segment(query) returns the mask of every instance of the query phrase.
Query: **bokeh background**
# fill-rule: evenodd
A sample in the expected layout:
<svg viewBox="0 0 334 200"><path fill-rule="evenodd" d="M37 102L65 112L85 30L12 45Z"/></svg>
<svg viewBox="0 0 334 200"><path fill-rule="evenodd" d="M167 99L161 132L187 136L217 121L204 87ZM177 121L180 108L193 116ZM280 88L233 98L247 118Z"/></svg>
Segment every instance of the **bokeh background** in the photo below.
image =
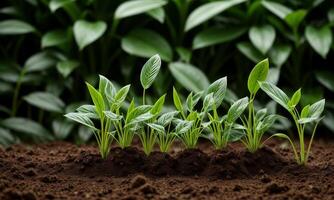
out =
<svg viewBox="0 0 334 200"><path fill-rule="evenodd" d="M63 115L90 100L84 82L97 83L98 74L105 75L117 85L132 84L131 96L140 98L139 72L147 59L158 52L163 61L161 72L153 87L148 92L150 101L167 92L170 100L173 84L185 95L190 91L204 90L212 81L227 75L229 92L226 100L227 104L240 97L247 95L247 78L250 71L256 63L268 57L270 61L270 81L276 84L289 94L301 87L303 94L301 104L306 105L322 98L326 98L326 111L318 137L322 135L334 136L334 65L333 61L334 51L333 38L334 16L334 1L330 0L1 0L0 11L0 144L7 146L19 142L38 142L54 140L65 140L81 143L89 141L91 134L88 130L65 119ZM259 93L257 107L267 106L272 112L283 112L272 102L261 104L270 100L264 95ZM276 125L283 129L290 126L288 119ZM166 109L172 105L171 101L167 102Z"/></svg>

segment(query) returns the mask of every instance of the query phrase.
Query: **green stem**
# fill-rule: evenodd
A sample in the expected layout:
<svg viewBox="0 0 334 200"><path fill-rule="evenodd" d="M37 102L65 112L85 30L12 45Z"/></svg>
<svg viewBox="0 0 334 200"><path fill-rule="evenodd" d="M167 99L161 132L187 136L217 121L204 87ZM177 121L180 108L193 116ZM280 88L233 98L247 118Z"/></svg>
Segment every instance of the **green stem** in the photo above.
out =
<svg viewBox="0 0 334 200"><path fill-rule="evenodd" d="M143 93L143 105L145 105L145 92L146 90L144 88Z"/></svg>

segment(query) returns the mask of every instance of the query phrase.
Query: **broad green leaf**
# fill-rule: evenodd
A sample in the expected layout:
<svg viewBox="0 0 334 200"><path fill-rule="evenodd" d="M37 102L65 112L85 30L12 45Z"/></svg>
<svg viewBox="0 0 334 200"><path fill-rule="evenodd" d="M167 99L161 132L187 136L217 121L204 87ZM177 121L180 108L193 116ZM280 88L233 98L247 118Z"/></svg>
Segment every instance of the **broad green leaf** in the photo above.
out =
<svg viewBox="0 0 334 200"><path fill-rule="evenodd" d="M48 32L42 36L41 44L42 48L44 48L48 47L55 46L66 43L69 39L69 35L67 31L65 30L53 30Z"/></svg>
<svg viewBox="0 0 334 200"><path fill-rule="evenodd" d="M112 121L118 121L122 119L122 115L118 115L110 111L104 111L105 116Z"/></svg>
<svg viewBox="0 0 334 200"><path fill-rule="evenodd" d="M323 99L319 101L311 105L310 105L309 109L308 116L309 117L319 118L324 110L325 104L325 99Z"/></svg>
<svg viewBox="0 0 334 200"><path fill-rule="evenodd" d="M264 119L258 123L257 128L256 126L257 131L262 132L262 133L268 130L274 123L278 118L278 115L272 114L267 116Z"/></svg>
<svg viewBox="0 0 334 200"><path fill-rule="evenodd" d="M57 69L60 74L65 78L67 78L75 68L76 68L81 64L77 61L75 60L66 60L62 61L59 61L56 66Z"/></svg>
<svg viewBox="0 0 334 200"><path fill-rule="evenodd" d="M237 47L239 51L249 59L253 61L254 63L258 63L260 61L264 59L264 57L261 52L256 49L250 42L239 42L241 43L237 43Z"/></svg>
<svg viewBox="0 0 334 200"><path fill-rule="evenodd" d="M44 92L33 92L23 97L25 101L26 101L30 104L47 111L63 113L65 105L62 100L50 93Z"/></svg>
<svg viewBox="0 0 334 200"><path fill-rule="evenodd" d="M316 73L316 77L319 82L328 89L333 92L334 92L334 73L330 71L317 71Z"/></svg>
<svg viewBox="0 0 334 200"><path fill-rule="evenodd" d="M99 130L95 128L94 124L89 118L86 114L82 113L78 113L70 112L72 113L68 113L65 115L63 116L67 117L67 118L79 123L88 127L94 130Z"/></svg>
<svg viewBox="0 0 334 200"><path fill-rule="evenodd" d="M165 127L166 126L170 124L174 118L179 112L177 111L170 111L172 112L168 112L163 114L158 118L157 123L158 124L159 124Z"/></svg>
<svg viewBox="0 0 334 200"><path fill-rule="evenodd" d="M224 0L219 1L216 1L207 3L200 6L190 13L189 17L187 18L185 26L185 30L186 32L195 27L201 24L215 16L224 11L232 7L241 3L245 2L245 0Z"/></svg>
<svg viewBox="0 0 334 200"><path fill-rule="evenodd" d="M270 83L266 82L260 82L260 86L263 91L270 97L275 101L286 109L289 110L288 101L289 103L289 98L281 89L274 85Z"/></svg>
<svg viewBox="0 0 334 200"><path fill-rule="evenodd" d="M178 93L174 87L173 88L173 101L176 109L181 113L183 113L183 108L182 103L178 94Z"/></svg>
<svg viewBox="0 0 334 200"><path fill-rule="evenodd" d="M269 56L272 63L273 63L279 68L286 62L291 53L292 49L290 45L286 44L279 44L275 45L275 43L270 50L269 52Z"/></svg>
<svg viewBox="0 0 334 200"><path fill-rule="evenodd" d="M296 106L299 102L301 97L301 89L298 89L293 95L289 101L288 104L289 107L292 108Z"/></svg>
<svg viewBox="0 0 334 200"><path fill-rule="evenodd" d="M245 33L247 29L244 27L237 26L233 27L215 27L204 30L198 33L195 37L193 41L192 48L194 49L198 49L218 44L222 43L229 42L239 37Z"/></svg>
<svg viewBox="0 0 334 200"><path fill-rule="evenodd" d="M193 92L191 92L188 96L186 100L186 107L189 112L191 112L192 111L194 107L193 96Z"/></svg>
<svg viewBox="0 0 334 200"><path fill-rule="evenodd" d="M320 55L325 59L330 49L332 42L332 32L329 26L316 27L310 25L306 27L305 31L305 35L308 42L316 52Z"/></svg>
<svg viewBox="0 0 334 200"><path fill-rule="evenodd" d="M140 78L141 84L144 89L148 89L151 86L158 74L161 66L161 60L159 55L157 54L153 56L144 64L144 65L141 71Z"/></svg>
<svg viewBox="0 0 334 200"><path fill-rule="evenodd" d="M9 20L0 21L0 35L11 35L24 34L28 33L35 32L35 28L31 25L25 22L18 20L13 19L9 19Z"/></svg>
<svg viewBox="0 0 334 200"><path fill-rule="evenodd" d="M59 120L55 120L52 122L52 126L53 132L57 139L59 139L63 140L67 138L70 134L74 126L75 125L71 122L67 120L61 120L57 119Z"/></svg>
<svg viewBox="0 0 334 200"><path fill-rule="evenodd" d="M162 110L164 105L165 100L165 96L167 95L164 95L162 96L156 101L151 110L150 109L151 114L155 115L159 114Z"/></svg>
<svg viewBox="0 0 334 200"><path fill-rule="evenodd" d="M163 8L161 7L147 11L147 14L161 23L163 23L165 18L165 12Z"/></svg>
<svg viewBox="0 0 334 200"><path fill-rule="evenodd" d="M262 3L262 5L271 12L280 18L283 19L289 14L293 11L289 8L283 5L273 1L269 1L265 0L260 2Z"/></svg>
<svg viewBox="0 0 334 200"><path fill-rule="evenodd" d="M186 121L180 120L182 121L179 121L175 128L176 135L177 134L183 134L189 131L193 125L193 122L191 121Z"/></svg>
<svg viewBox="0 0 334 200"><path fill-rule="evenodd" d="M149 112L152 107L151 105L143 105L139 106L130 110L133 110L129 112L129 111L128 109L128 114L126 120L126 121L130 121L136 118L141 115Z"/></svg>
<svg viewBox="0 0 334 200"><path fill-rule="evenodd" d="M213 93L211 93L207 94L204 98L203 103L203 108L204 112L205 112L212 109L212 107L215 103L215 99L214 98Z"/></svg>
<svg viewBox="0 0 334 200"><path fill-rule="evenodd" d="M100 92L98 91L92 86L88 83L86 82L87 87L89 91L91 98L95 106L97 112L100 118L103 118L103 111L105 111L105 107L104 100Z"/></svg>
<svg viewBox="0 0 334 200"><path fill-rule="evenodd" d="M299 10L289 13L285 18L286 23L296 32L298 31L299 24L303 21L307 13L307 12L308 11L300 9L302 10Z"/></svg>
<svg viewBox="0 0 334 200"><path fill-rule="evenodd" d="M88 118L97 119L99 118L97 113L96 111L96 107L93 105L83 105L79 107L76 110L80 113L86 114L86 115Z"/></svg>
<svg viewBox="0 0 334 200"><path fill-rule="evenodd" d="M52 12L54 12L58 9L72 2L74 2L74 0L51 0L49 4L49 7Z"/></svg>
<svg viewBox="0 0 334 200"><path fill-rule="evenodd" d="M165 132L165 128L161 125L153 123L147 123L148 126L154 130L158 131L156 132L164 133Z"/></svg>
<svg viewBox="0 0 334 200"><path fill-rule="evenodd" d="M128 17L140 14L154 9L159 8L163 6L168 3L164 0L134 0L130 1L126 1L116 8L115 15L114 15L116 19L119 19Z"/></svg>
<svg viewBox="0 0 334 200"><path fill-rule="evenodd" d="M227 86L227 77L222 77L224 78L221 78L212 83L208 88L206 94L214 93L213 94L214 99L215 103L215 106L218 107L219 107L223 100L226 94Z"/></svg>
<svg viewBox="0 0 334 200"><path fill-rule="evenodd" d="M240 99L233 104L232 105L228 111L227 117L227 121L230 123L232 123L237 120L247 107L248 105L248 97L243 97L245 98Z"/></svg>
<svg viewBox="0 0 334 200"><path fill-rule="evenodd" d="M30 72L41 71L45 70L54 66L56 66L57 61L55 57L55 56L48 52L40 52L38 53L37 53L32 56L25 62L24 67L25 72Z"/></svg>
<svg viewBox="0 0 334 200"><path fill-rule="evenodd" d="M148 58L152 56L152 55L159 54L162 60L170 62L172 59L173 53L172 55L172 50L169 44L165 38L164 38L159 34L151 30L147 29L136 29L134 30L133 30L128 34L124 37L122 37L121 44L122 49L129 54L141 57Z"/></svg>
<svg viewBox="0 0 334 200"><path fill-rule="evenodd" d="M169 63L169 68L172 74L177 81L184 87L188 90L198 92L206 89L209 85L210 84L207 78L203 72L194 66L192 65L180 62Z"/></svg>
<svg viewBox="0 0 334 200"><path fill-rule="evenodd" d="M256 64L256 65L252 70L248 78L248 89L251 94L256 94L259 88L259 83L257 82L265 81L267 77L269 69L269 63L268 59L266 59Z"/></svg>
<svg viewBox="0 0 334 200"><path fill-rule="evenodd" d="M73 29L76 42L78 45L80 50L82 50L88 45L92 43L102 36L106 30L107 28L107 24L103 21L99 21L91 22L83 20L79 20L75 22Z"/></svg>
<svg viewBox="0 0 334 200"><path fill-rule="evenodd" d="M15 137L11 134L9 130L5 129L0 127L0 146L3 145L1 146L7 147L14 143L15 143Z"/></svg>
<svg viewBox="0 0 334 200"><path fill-rule="evenodd" d="M262 108L264 109L261 109L256 112L255 119L257 121L261 121L266 115L268 111L267 108Z"/></svg>
<svg viewBox="0 0 334 200"><path fill-rule="evenodd" d="M2 126L14 131L25 134L28 136L40 141L43 140L48 140L52 139L51 133L38 123L34 121L24 118L12 117L14 118L8 118L4 120L0 123Z"/></svg>
<svg viewBox="0 0 334 200"><path fill-rule="evenodd" d="M249 37L252 43L262 54L266 54L272 46L274 42L276 35L275 29L270 25L262 25L260 26L252 26L250 30L249 31Z"/></svg>
<svg viewBox="0 0 334 200"><path fill-rule="evenodd" d="M307 117L309 113L310 105L306 105L308 106L305 106L302 110L300 117L302 118L306 118Z"/></svg>

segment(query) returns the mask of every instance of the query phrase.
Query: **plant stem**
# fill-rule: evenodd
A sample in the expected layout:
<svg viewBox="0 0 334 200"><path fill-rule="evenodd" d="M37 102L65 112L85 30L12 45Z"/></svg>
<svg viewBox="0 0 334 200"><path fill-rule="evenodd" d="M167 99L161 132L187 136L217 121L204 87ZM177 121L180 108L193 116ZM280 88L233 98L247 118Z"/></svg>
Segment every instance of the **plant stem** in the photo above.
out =
<svg viewBox="0 0 334 200"><path fill-rule="evenodd" d="M143 89L143 105L145 105L145 91L147 90Z"/></svg>

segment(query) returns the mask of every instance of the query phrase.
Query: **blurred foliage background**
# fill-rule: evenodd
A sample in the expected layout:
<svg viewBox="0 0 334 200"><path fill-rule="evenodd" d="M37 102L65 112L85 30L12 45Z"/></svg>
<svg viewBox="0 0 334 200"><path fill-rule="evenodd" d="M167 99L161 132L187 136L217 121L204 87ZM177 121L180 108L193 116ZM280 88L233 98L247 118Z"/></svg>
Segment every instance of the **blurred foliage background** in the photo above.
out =
<svg viewBox="0 0 334 200"><path fill-rule="evenodd" d="M85 127L78 127L64 118L64 113L71 111L79 105L90 101L85 87L84 80L94 84L98 79L98 74L102 74L114 81L116 85L132 84L131 96L140 96L139 73L145 60L154 54L159 53L163 61L162 71L154 85L148 92L152 99L166 93L170 93L173 84L184 92L204 90L212 81L224 76L228 76L228 102L247 94L246 80L249 73L256 62L268 57L271 64L269 80L290 92L302 87L305 96L302 100L302 106L326 97L326 112L319 135L334 132L334 91L333 52L334 1L328 0L109 0L2 0L0 10L0 144L7 145L22 141L36 142L57 139L64 139L82 143L88 141L91 135ZM276 106L272 101L266 105L257 102L258 107L266 106L276 113ZM290 124L286 121L280 125L285 128ZM259 100L269 100L264 94Z"/></svg>

